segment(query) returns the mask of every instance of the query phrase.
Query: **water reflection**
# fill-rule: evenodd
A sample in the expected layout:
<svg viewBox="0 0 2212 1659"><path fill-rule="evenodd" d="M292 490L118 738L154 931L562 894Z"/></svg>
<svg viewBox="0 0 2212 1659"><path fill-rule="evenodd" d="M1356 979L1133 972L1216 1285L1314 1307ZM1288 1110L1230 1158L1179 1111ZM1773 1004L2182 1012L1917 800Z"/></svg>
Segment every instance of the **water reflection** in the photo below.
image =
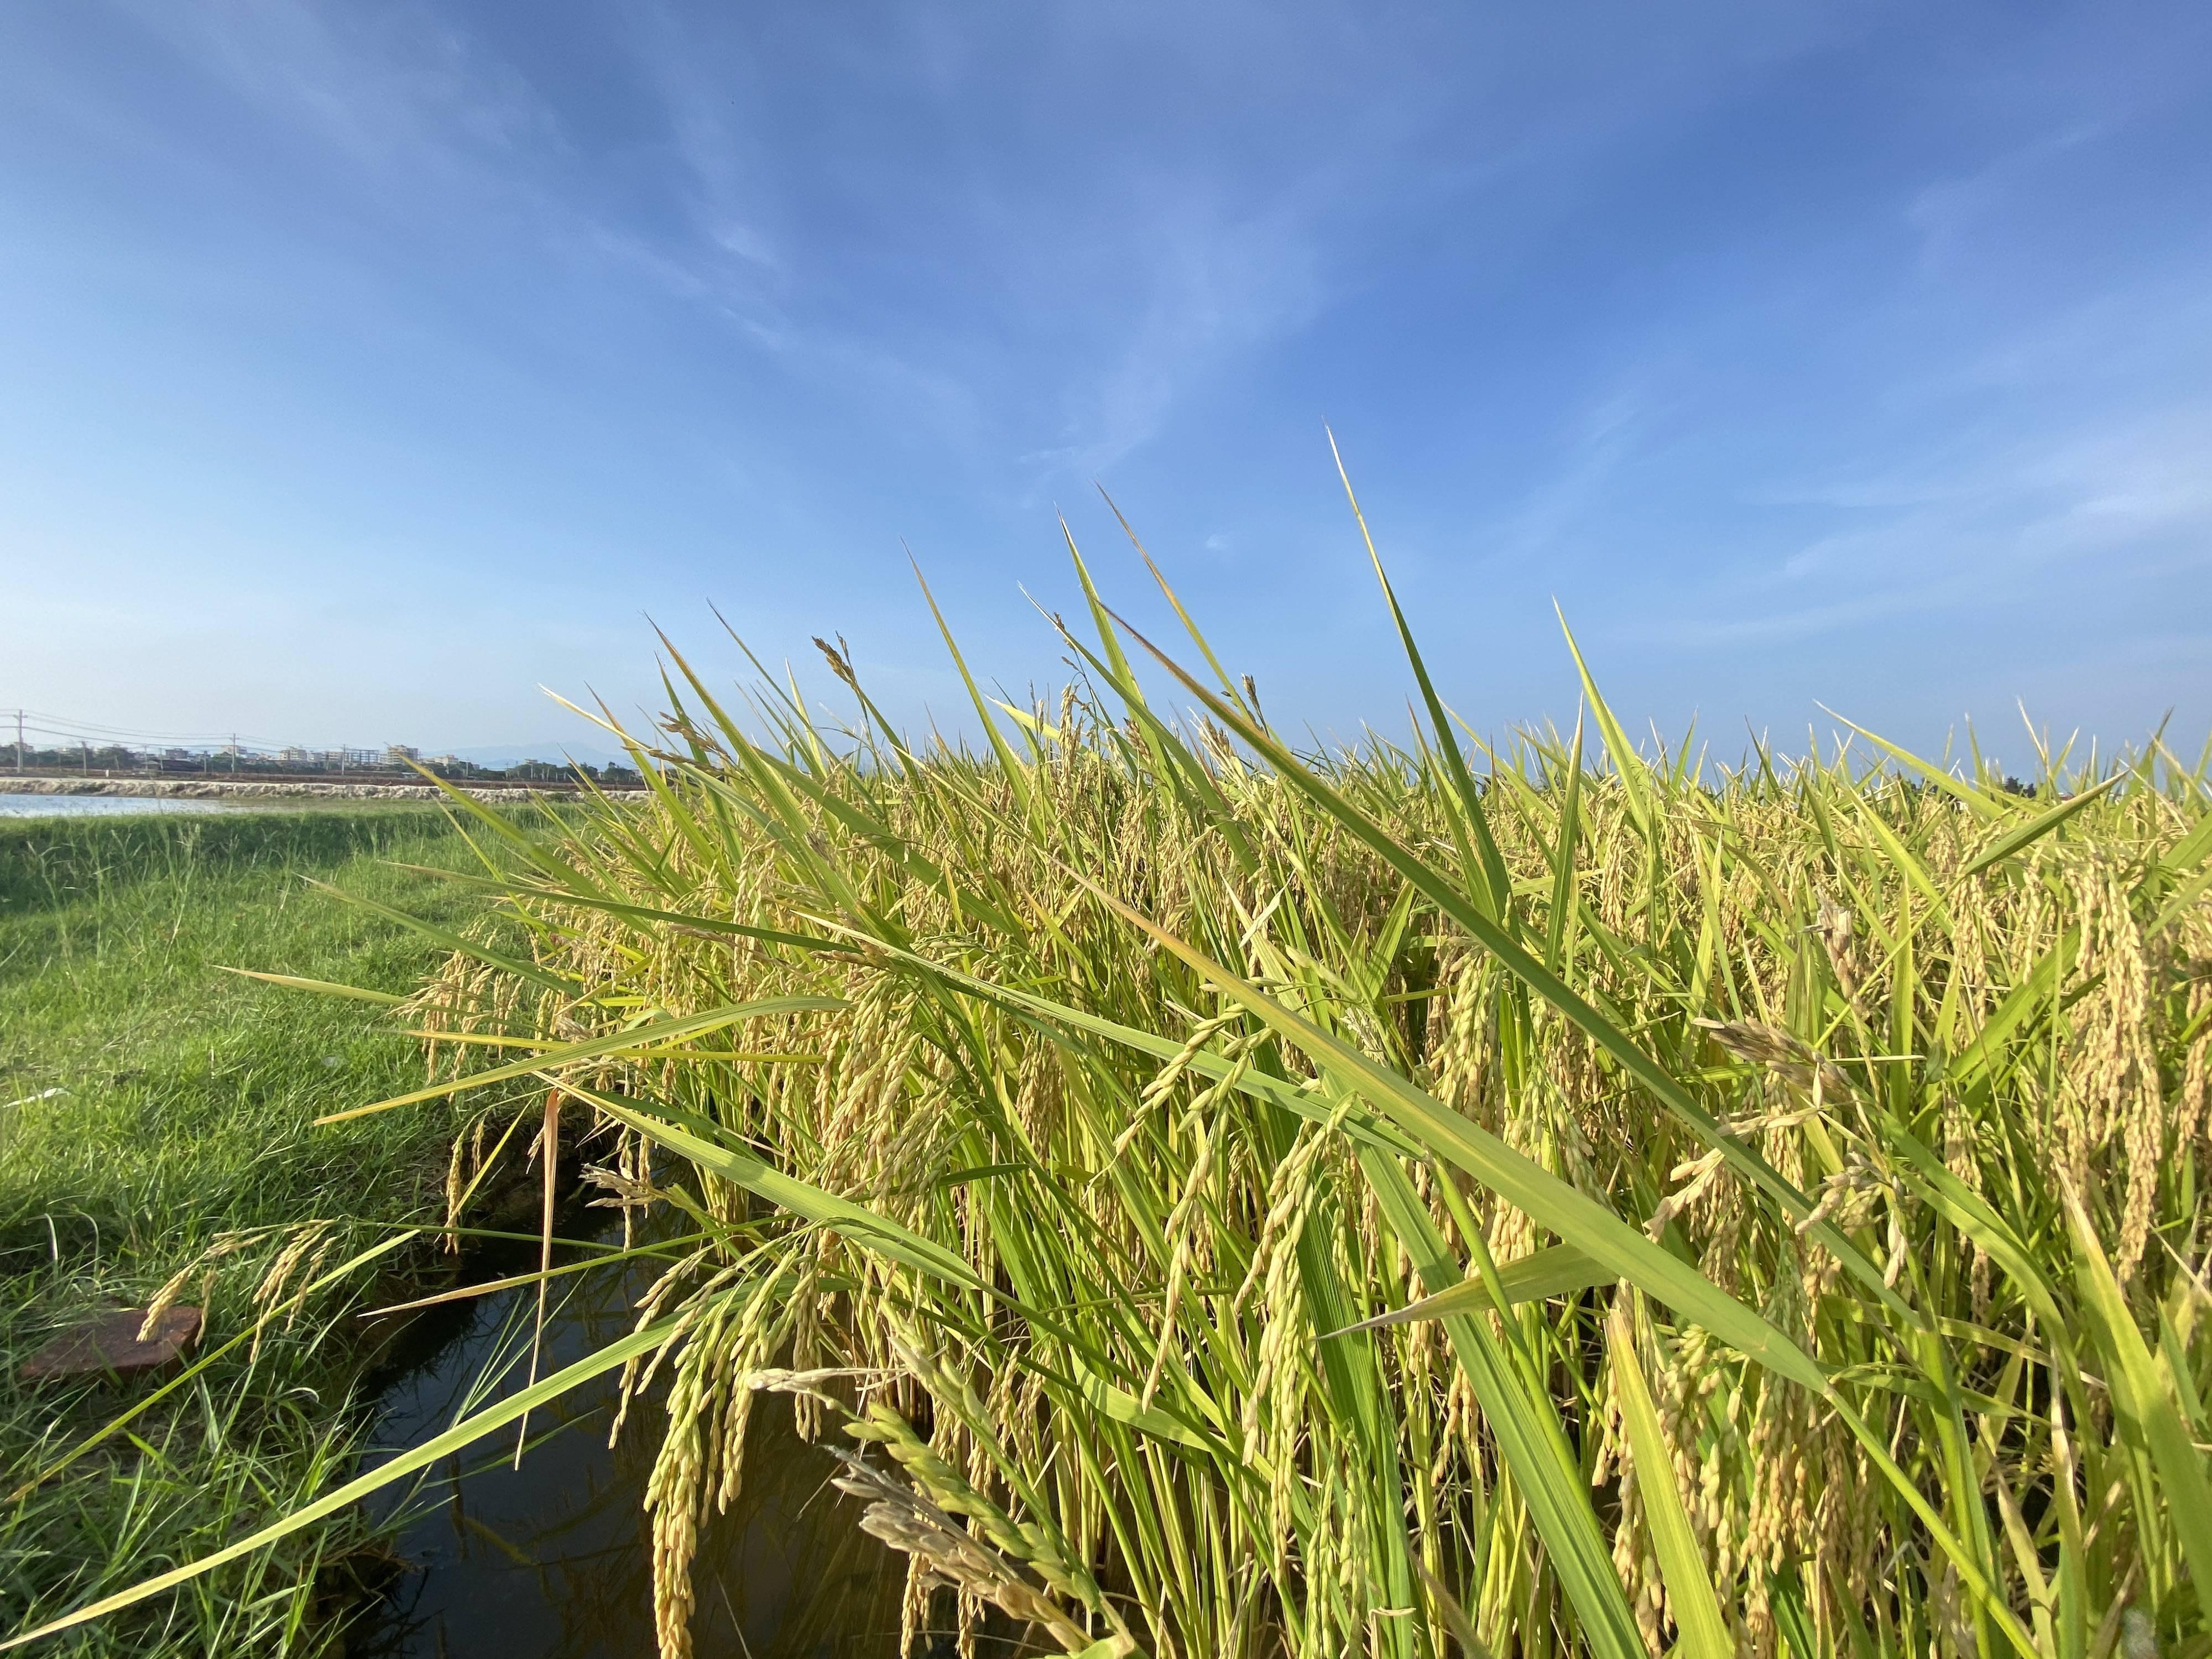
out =
<svg viewBox="0 0 2212 1659"><path fill-rule="evenodd" d="M189 799L0 793L0 819L100 817L155 814L192 814L219 813L235 809L225 802Z"/></svg>
<svg viewBox="0 0 2212 1659"><path fill-rule="evenodd" d="M605 1445L618 1382L611 1374L531 1419L531 1447L515 1468L514 1428L472 1448L417 1491L395 1547L408 1566L346 1644L353 1659L651 1659L656 1652L651 1602L650 1534L641 1501L661 1427L655 1410L636 1405L618 1448ZM903 1562L857 1528L859 1504L828 1486L833 1460L795 1434L788 1400L770 1395L755 1400L741 1500L703 1531L694 1576L696 1659L896 1659ZM376 1443L394 1449L431 1438L465 1409L520 1387L535 1292L513 1290L434 1311L401 1334L384 1364ZM633 1299L656 1271L649 1261L578 1275L549 1328L543 1370L565 1366L631 1328ZM529 1269L527 1261L480 1262L484 1279Z"/></svg>

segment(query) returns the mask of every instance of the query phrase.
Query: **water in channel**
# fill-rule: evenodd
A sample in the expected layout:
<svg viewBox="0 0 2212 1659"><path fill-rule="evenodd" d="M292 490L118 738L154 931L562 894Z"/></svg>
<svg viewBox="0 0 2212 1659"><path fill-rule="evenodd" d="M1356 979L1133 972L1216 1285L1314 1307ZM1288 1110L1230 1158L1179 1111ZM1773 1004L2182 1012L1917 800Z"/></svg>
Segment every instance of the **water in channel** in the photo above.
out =
<svg viewBox="0 0 2212 1659"><path fill-rule="evenodd" d="M517 1468L512 1425L436 1468L407 1501L407 1520L394 1540L398 1572L348 1633L348 1659L651 1659L657 1653L652 1605L650 1525L641 1502L662 1426L657 1401L635 1403L618 1446L606 1444L619 1379L614 1371L532 1415L529 1446ZM696 1659L897 1659L903 1560L858 1528L860 1504L829 1486L834 1460L796 1435L787 1399L764 1394L754 1401L740 1499L703 1528L694 1571ZM448 1427L459 1414L520 1388L525 1366L503 1363L526 1351L537 1293L527 1285L426 1310L398 1332L371 1380L377 1402L374 1443L386 1451L421 1444ZM634 1328L633 1301L662 1267L648 1257L557 1279L539 1374L550 1375ZM467 1276L481 1283L535 1269L534 1241L472 1251ZM592 1209L562 1218L570 1236L608 1213ZM619 1243L619 1221L599 1237Z"/></svg>

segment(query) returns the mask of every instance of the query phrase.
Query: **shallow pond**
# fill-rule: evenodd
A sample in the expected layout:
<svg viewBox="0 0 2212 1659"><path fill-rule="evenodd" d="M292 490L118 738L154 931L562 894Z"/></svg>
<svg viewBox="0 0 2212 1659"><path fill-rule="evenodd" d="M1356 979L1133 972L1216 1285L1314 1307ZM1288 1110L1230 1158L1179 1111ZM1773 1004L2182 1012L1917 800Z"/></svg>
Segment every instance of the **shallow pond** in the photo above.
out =
<svg viewBox="0 0 2212 1659"><path fill-rule="evenodd" d="M619 1375L613 1372L531 1418L530 1446L517 1468L513 1425L467 1449L413 1495L410 1519L393 1542L404 1566L346 1640L349 1659L652 1659L656 1651L651 1601L651 1531L641 1502L662 1424L651 1402L635 1405L619 1447L606 1445ZM695 1574L694 1654L702 1659L896 1659L904 1561L858 1528L860 1504L829 1486L834 1460L795 1434L788 1400L768 1394L755 1400L740 1501L703 1531ZM375 1444L389 1449L423 1443L469 1408L520 1387L524 1367L501 1362L526 1351L536 1291L525 1286L429 1310L401 1332L378 1370ZM658 1271L647 1260L570 1276L548 1328L541 1375L572 1363L633 1328L632 1301ZM533 1269L537 1246L530 1243L477 1254L471 1276L487 1280ZM620 1241L619 1223L601 1237Z"/></svg>
<svg viewBox="0 0 2212 1659"><path fill-rule="evenodd" d="M233 810L224 802L187 799L89 795L21 794L0 793L0 819L103 817L154 814L206 814Z"/></svg>

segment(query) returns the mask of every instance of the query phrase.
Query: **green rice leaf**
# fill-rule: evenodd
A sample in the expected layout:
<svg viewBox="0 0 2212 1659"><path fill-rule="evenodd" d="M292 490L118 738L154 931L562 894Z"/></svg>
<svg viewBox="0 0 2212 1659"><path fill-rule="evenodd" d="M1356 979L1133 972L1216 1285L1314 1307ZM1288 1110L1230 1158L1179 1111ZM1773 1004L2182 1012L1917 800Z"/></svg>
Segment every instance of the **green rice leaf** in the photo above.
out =
<svg viewBox="0 0 2212 1659"><path fill-rule="evenodd" d="M1589 1487L1569 1450L1555 1407L1545 1389L1525 1374L1481 1318L1455 1313L1445 1319L1445 1334L1498 1447L1526 1502L1551 1564L1583 1623L1582 1636L1597 1659L1647 1659L1631 1609L1594 1509ZM1459 1270L1401 1166L1387 1154L1363 1149L1360 1165L1391 1227L1433 1294L1445 1292L1457 1281Z"/></svg>
<svg viewBox="0 0 2212 1659"><path fill-rule="evenodd" d="M1978 817L1995 822L2008 815L2009 809L2006 804L1993 799L1984 789L1960 780L1949 773L1821 705L1824 711L1889 756L1913 769L1930 785L1960 802Z"/></svg>
<svg viewBox="0 0 2212 1659"><path fill-rule="evenodd" d="M1499 1267L1498 1275L1509 1306L1565 1296L1615 1281L1615 1275L1574 1245L1560 1244L1544 1248ZM1331 1337L1394 1326L1498 1310L1487 1285L1477 1279L1465 1280L1399 1309L1325 1334Z"/></svg>
<svg viewBox="0 0 2212 1659"><path fill-rule="evenodd" d="M2048 835L2125 780L2127 774L2117 773L2104 782L2077 793L2054 808L2002 836L1960 869L1960 878L1964 879L2011 858L2037 841Z"/></svg>
<svg viewBox="0 0 2212 1659"><path fill-rule="evenodd" d="M1626 1309L1617 1304L1608 1315L1606 1332L1622 1421L1637 1474L1637 1486L1677 1627L1677 1642L1672 1652L1688 1659L1735 1659L1735 1645L1723 1621L1718 1597L1677 1483L1674 1462L1638 1353Z"/></svg>
<svg viewBox="0 0 2212 1659"><path fill-rule="evenodd" d="M1655 835L1654 811L1642 760L1599 691L1565 617L1555 601L1555 611L1582 679L1583 695L1597 722L1616 775L1620 780L1632 817L1648 843Z"/></svg>
<svg viewBox="0 0 2212 1659"><path fill-rule="evenodd" d="M2204 1459L2127 1305L2079 1197L2069 1186L2063 1195L2075 1249L2078 1279L2096 1339L2106 1361L2106 1378L2116 1409L2145 1448L2158 1476L2160 1491L2170 1510L2170 1522L2180 1540L2200 1613L2212 1617L2212 1480L2208 1480Z"/></svg>
<svg viewBox="0 0 2212 1659"><path fill-rule="evenodd" d="M218 971L279 986L385 1006L399 1005L408 1000L401 995L303 977L231 967L211 963Z"/></svg>
<svg viewBox="0 0 2212 1659"><path fill-rule="evenodd" d="M606 1056L647 1044L663 1043L719 1030L763 1015L840 1010L848 1006L842 999L798 996L765 999L712 1009L698 1014L640 1024L608 1036L550 1048L528 1059L470 1073L388 1099L314 1119L318 1125L330 1124L525 1077L556 1073L561 1066Z"/></svg>

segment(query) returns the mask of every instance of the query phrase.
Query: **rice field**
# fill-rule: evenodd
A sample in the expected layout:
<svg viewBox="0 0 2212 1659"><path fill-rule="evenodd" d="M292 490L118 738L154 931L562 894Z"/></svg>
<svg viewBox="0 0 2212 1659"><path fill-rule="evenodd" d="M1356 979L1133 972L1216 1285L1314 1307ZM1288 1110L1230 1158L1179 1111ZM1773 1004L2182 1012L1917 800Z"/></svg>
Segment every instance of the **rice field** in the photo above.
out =
<svg viewBox="0 0 2212 1659"><path fill-rule="evenodd" d="M1996 1656L2069 1659L2212 1653L2205 1098L2212 1018L2212 831L2204 767L2163 744L2093 760L2047 748L2026 786L1854 732L1842 750L1736 763L1629 742L1585 668L1578 724L1486 742L1441 704L1385 580L1422 713L1401 740L1318 753L1280 733L1197 632L1158 651L1107 610L1079 561L1090 626L1063 630L1080 677L1026 708L975 692L975 752L905 740L826 643L844 702L831 712L770 681L730 708L674 650L665 720L624 738L652 792L538 836L483 811L477 833L507 876L470 878L518 921L529 951L463 943L405 1012L434 1031L428 1099L536 1079L549 1136L596 1134L597 1182L635 1210L671 1206L692 1243L640 1306L636 1334L224 1553L246 1551L611 1368L668 1394L651 1492L660 1650L684 1659L695 1540L740 1486L749 1417L783 1401L909 1568L906 1626L969 1638L989 1611L1051 1652L1103 1656Z"/></svg>

